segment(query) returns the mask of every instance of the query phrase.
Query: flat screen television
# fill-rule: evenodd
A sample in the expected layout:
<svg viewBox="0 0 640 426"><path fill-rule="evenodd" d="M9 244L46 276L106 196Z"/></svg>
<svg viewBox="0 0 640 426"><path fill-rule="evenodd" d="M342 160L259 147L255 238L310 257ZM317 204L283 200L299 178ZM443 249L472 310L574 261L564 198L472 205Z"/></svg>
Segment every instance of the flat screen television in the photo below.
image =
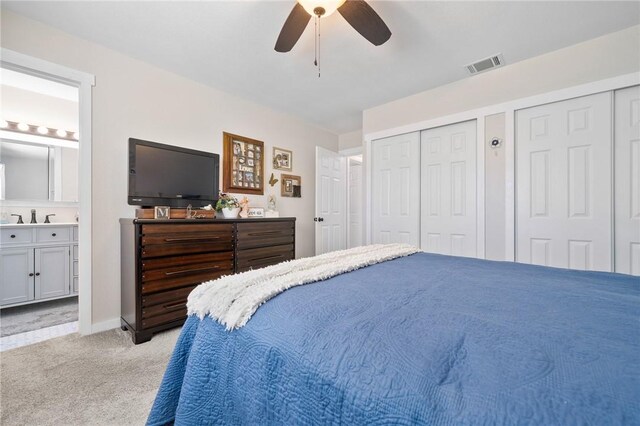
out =
<svg viewBox="0 0 640 426"><path fill-rule="evenodd" d="M190 204L195 208L213 204L217 201L219 189L219 155L217 154L130 138L129 143L129 168L128 191L128 204L147 207L154 206L168 206L176 208L184 208Z"/></svg>

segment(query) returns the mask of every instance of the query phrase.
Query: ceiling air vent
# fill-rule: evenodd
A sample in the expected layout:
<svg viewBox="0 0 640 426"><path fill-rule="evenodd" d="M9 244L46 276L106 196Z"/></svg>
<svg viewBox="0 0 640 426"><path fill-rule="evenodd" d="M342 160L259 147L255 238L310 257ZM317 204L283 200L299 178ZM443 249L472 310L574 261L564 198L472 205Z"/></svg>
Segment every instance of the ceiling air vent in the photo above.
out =
<svg viewBox="0 0 640 426"><path fill-rule="evenodd" d="M504 64L504 59L502 54L497 54L481 60L474 63L466 66L467 69L471 75L473 75L487 71L491 69L499 67Z"/></svg>

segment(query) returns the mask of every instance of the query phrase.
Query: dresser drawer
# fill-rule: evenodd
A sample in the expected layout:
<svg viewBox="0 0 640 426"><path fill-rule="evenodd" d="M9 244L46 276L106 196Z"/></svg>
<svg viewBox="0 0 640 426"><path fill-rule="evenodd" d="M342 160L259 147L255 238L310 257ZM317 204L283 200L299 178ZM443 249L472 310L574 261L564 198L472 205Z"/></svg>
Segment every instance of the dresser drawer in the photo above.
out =
<svg viewBox="0 0 640 426"><path fill-rule="evenodd" d="M17 228L1 229L0 232L0 241L2 245L27 244L32 243L33 237L33 232L31 227L25 229L15 229Z"/></svg>
<svg viewBox="0 0 640 426"><path fill-rule="evenodd" d="M142 296L141 300L142 306L142 324L144 328L151 327L178 320L186 317L187 310L186 305L189 293L198 285L193 285L180 289L147 295Z"/></svg>
<svg viewBox="0 0 640 426"><path fill-rule="evenodd" d="M142 227L142 258L212 252L221 251L231 251L233 247L233 227L225 224L219 225L146 225Z"/></svg>
<svg viewBox="0 0 640 426"><path fill-rule="evenodd" d="M212 233L227 234L232 236L233 232L233 224L174 224L170 225L162 224L146 224L142 226L142 235L175 234L183 235L191 233L197 234L202 233Z"/></svg>
<svg viewBox="0 0 640 426"><path fill-rule="evenodd" d="M252 269L260 268L276 264L284 261L291 260L295 258L294 248L293 244L284 245L244 250L237 253L237 272L243 272Z"/></svg>
<svg viewBox="0 0 640 426"><path fill-rule="evenodd" d="M294 240L295 222L279 222L237 223L237 246L238 250L288 244L293 244Z"/></svg>
<svg viewBox="0 0 640 426"><path fill-rule="evenodd" d="M40 228L36 228L36 243L50 243L67 242L71 241L71 227L42 227Z"/></svg>
<svg viewBox="0 0 640 426"><path fill-rule="evenodd" d="M198 285L190 285L192 286L184 287L179 289L145 295L141 297L141 302L143 309L143 316L152 316L154 312L161 308L172 309L174 304L181 302L186 303L188 296Z"/></svg>
<svg viewBox="0 0 640 426"><path fill-rule="evenodd" d="M161 325L180 320L185 320L187 315L186 300L185 302L177 305L170 309L165 309L161 311L158 315L153 315L146 317L143 316L141 323L142 323L142 328L145 329Z"/></svg>
<svg viewBox="0 0 640 426"><path fill-rule="evenodd" d="M193 259L188 256L181 256L170 258L143 260L142 264L143 266L142 277L142 294L145 294L199 284L225 275L229 275L233 273L233 256L232 252L226 252L224 253L217 253L209 256L205 255L194 256ZM180 262L180 258L184 259Z"/></svg>

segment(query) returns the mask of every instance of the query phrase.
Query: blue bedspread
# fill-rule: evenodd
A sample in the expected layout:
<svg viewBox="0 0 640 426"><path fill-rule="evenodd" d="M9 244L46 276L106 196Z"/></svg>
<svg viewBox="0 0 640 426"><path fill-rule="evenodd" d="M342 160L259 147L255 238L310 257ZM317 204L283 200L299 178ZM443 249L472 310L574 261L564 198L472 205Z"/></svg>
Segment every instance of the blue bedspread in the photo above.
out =
<svg viewBox="0 0 640 426"><path fill-rule="evenodd" d="M640 424L640 283L638 277L606 273L583 272L419 253L345 274L320 282L290 289L263 305L244 328L229 333L213 319L187 319L148 419L149 424L207 425L304 424L386 425L391 424L519 424L570 425Z"/></svg>

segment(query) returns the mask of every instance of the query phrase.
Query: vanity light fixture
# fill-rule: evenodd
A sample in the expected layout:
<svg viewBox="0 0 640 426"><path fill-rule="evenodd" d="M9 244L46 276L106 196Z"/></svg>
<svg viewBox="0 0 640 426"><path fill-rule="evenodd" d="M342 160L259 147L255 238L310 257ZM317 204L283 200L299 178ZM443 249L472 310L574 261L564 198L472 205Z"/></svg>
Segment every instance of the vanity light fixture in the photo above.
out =
<svg viewBox="0 0 640 426"><path fill-rule="evenodd" d="M55 129L44 126L33 125L11 121L3 120L0 123L0 127L5 131L20 133L30 135L42 136L51 138L60 139L77 142L77 132L64 130L65 129Z"/></svg>

